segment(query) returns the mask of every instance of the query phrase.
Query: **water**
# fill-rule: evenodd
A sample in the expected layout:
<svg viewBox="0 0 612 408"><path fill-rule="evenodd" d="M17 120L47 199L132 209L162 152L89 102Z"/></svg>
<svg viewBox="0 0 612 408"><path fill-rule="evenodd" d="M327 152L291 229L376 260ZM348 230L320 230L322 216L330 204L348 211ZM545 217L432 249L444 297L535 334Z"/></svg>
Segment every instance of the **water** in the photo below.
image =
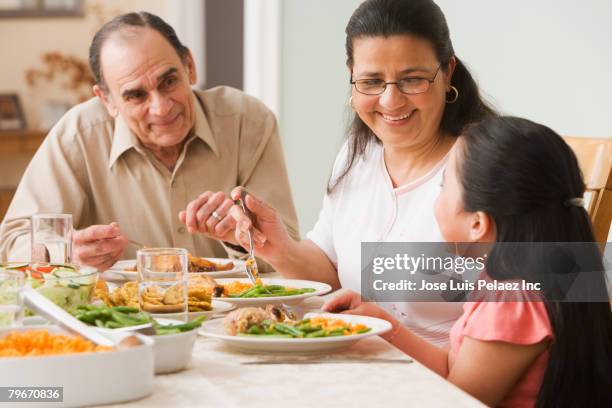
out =
<svg viewBox="0 0 612 408"><path fill-rule="evenodd" d="M173 280L150 280L139 282L139 291L140 303L142 310L151 313L158 314L173 314L172 318L176 318L181 316L174 314L183 314L186 319L187 307L187 287L186 282Z"/></svg>
<svg viewBox="0 0 612 408"><path fill-rule="evenodd" d="M71 263L72 253L72 245L70 240L59 238L52 238L48 239L42 239L34 242L32 252L32 262L45 262L63 264L67 264Z"/></svg>
<svg viewBox="0 0 612 408"><path fill-rule="evenodd" d="M11 327L21 325L22 315L22 307L18 305L4 305L0 304L0 327Z"/></svg>

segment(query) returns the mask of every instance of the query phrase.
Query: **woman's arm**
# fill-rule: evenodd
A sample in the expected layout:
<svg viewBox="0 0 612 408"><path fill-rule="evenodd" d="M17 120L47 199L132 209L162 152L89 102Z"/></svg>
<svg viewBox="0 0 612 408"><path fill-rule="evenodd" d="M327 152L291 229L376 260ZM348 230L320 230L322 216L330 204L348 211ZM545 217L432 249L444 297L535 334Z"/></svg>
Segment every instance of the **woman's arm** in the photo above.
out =
<svg viewBox="0 0 612 408"><path fill-rule="evenodd" d="M327 283L335 290L340 288L340 284L336 268L332 263L327 256L316 244L309 240L303 240L301 241L294 241L288 245L287 250L279 257L275 257L270 260L271 265L284 276L288 278L303 279L312 280Z"/></svg>

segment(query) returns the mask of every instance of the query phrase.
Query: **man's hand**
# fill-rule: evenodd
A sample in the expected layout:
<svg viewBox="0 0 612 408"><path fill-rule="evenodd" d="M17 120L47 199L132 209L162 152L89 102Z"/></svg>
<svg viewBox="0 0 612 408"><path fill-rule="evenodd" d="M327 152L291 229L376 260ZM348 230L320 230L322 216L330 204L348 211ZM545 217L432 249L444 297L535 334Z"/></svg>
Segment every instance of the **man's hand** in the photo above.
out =
<svg viewBox="0 0 612 408"><path fill-rule="evenodd" d="M236 244L234 237L235 221L233 217L229 215L229 211L233 203L224 192L216 192L206 191L197 198L189 203L186 210L179 212L179 220L185 225L191 234L198 232L205 234L214 239Z"/></svg>
<svg viewBox="0 0 612 408"><path fill-rule="evenodd" d="M123 235L117 223L112 223L108 225L94 225L81 230L75 230L73 234L73 258L76 263L82 264L97 268L100 271L104 271L113 265L121 256L128 243L128 239Z"/></svg>

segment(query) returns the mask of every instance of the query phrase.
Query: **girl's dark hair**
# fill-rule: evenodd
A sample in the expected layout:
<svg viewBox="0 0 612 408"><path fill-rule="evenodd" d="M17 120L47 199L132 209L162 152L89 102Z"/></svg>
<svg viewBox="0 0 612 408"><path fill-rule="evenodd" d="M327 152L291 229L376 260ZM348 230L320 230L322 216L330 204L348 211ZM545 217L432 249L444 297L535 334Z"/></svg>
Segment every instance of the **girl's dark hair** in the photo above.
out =
<svg viewBox="0 0 612 408"><path fill-rule="evenodd" d="M605 294L596 302L562 302L549 288L541 291L553 330L554 339L550 348L550 357L536 405L542 407L612 406L612 314L609 302L602 302L601 298L608 299L600 254L594 239L588 214L583 207L567 204L568 199L582 197L585 188L576 157L571 149L558 134L549 128L525 119L509 117L491 117L470 126L464 132L462 158L458 160L459 179L462 180L464 209L468 212L482 211L493 218L496 229L496 240L487 263L487 272L494 280L523 279L540 280L565 272L558 268L555 257L541 255L541 249L550 247L549 243L586 243L588 257L597 263L596 272L589 276L592 284ZM513 243L530 243L523 247L521 257L506 248ZM538 260L536 269L528 267L534 260Z"/></svg>
<svg viewBox="0 0 612 408"><path fill-rule="evenodd" d="M346 44L347 66L353 67L353 44L356 39L366 37L405 35L415 36L430 41L442 70L447 73L448 65L453 56L456 60L456 66L450 83L457 88L459 95L456 102L446 105L440 125L440 129L452 135L459 135L466 125L495 113L481 97L477 85L465 65L455 55L445 17L439 7L431 0L366 0L355 10L346 27ZM356 159L362 156L370 142L381 143L373 132L355 113L348 131L348 160L341 174L334 179L329 181L327 190L329 194L349 173Z"/></svg>
<svg viewBox="0 0 612 408"><path fill-rule="evenodd" d="M100 55L103 44L109 38L111 34L122 29L130 27L148 27L160 33L170 44L175 50L183 63L186 63L189 53L188 48L182 44L173 28L161 18L153 14L142 11L140 12L133 12L119 15L103 25L95 34L89 49L89 64L97 84L106 92L108 89L103 77L101 66Z"/></svg>

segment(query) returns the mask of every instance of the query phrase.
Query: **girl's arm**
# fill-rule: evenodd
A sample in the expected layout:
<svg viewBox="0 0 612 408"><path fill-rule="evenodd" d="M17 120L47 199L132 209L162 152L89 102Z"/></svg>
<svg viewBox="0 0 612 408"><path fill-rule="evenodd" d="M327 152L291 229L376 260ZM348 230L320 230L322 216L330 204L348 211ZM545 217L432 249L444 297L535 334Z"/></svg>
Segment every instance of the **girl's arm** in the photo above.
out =
<svg viewBox="0 0 612 408"><path fill-rule="evenodd" d="M544 341L531 345L520 345L497 341L482 341L465 336L453 366L449 368L448 357L448 351L435 346L412 333L405 327L400 325L398 329L394 330L385 337L389 342L424 365L460 388L489 406L495 406L500 403L533 362L547 347L548 341Z"/></svg>
<svg viewBox="0 0 612 408"><path fill-rule="evenodd" d="M522 345L496 341L482 341L465 336L456 359L447 378L451 382L489 406L495 406L499 404L534 361L548 347L548 340L544 340L538 343L529 345Z"/></svg>

